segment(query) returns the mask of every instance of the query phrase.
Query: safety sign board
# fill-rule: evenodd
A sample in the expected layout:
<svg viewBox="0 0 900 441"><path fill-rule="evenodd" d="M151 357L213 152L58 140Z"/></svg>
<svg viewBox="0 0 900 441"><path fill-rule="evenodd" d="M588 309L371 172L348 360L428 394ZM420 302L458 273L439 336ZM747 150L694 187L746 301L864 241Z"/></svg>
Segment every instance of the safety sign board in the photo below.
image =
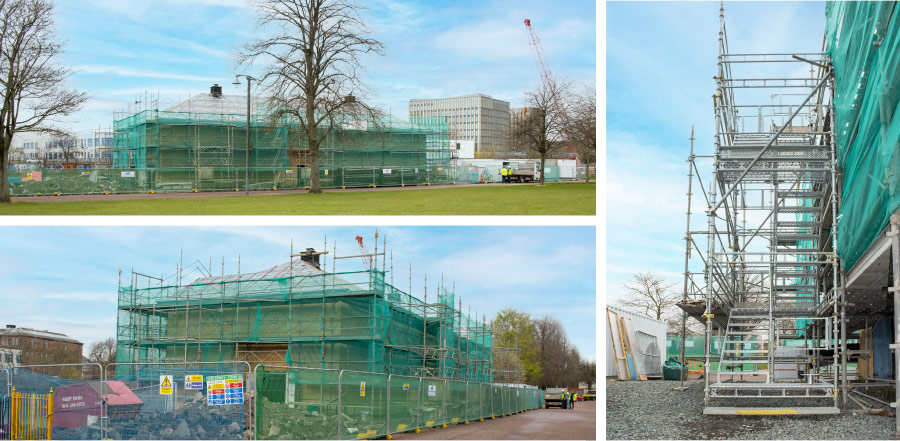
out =
<svg viewBox="0 0 900 441"><path fill-rule="evenodd" d="M203 375L185 375L185 381L184 379L185 389L192 390L203 390Z"/></svg>
<svg viewBox="0 0 900 441"><path fill-rule="evenodd" d="M410 386L408 383L404 383L403 385L403 389L401 389L405 391L409 390Z"/></svg>
<svg viewBox="0 0 900 441"><path fill-rule="evenodd" d="M159 390L161 395L173 395L173 375L160 375L160 385Z"/></svg>
<svg viewBox="0 0 900 441"><path fill-rule="evenodd" d="M428 396L436 396L436 385L429 385L428 388Z"/></svg>
<svg viewBox="0 0 900 441"><path fill-rule="evenodd" d="M361 397L365 397L365 382L363 381L360 386L360 395Z"/></svg>
<svg viewBox="0 0 900 441"><path fill-rule="evenodd" d="M243 374L235 375L211 376L206 377L207 389L207 405L243 404L244 400L243 395Z"/></svg>

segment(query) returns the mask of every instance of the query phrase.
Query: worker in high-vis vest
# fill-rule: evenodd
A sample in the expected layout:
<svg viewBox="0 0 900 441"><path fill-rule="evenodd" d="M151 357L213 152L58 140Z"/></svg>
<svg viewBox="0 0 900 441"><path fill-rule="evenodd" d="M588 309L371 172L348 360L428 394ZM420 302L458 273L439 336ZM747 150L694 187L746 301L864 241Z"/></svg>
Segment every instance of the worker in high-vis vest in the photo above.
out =
<svg viewBox="0 0 900 441"><path fill-rule="evenodd" d="M508 172L506 166L502 167L500 173L501 173L502 181L503 183L508 182Z"/></svg>
<svg viewBox="0 0 900 441"><path fill-rule="evenodd" d="M570 405L569 409L574 409L575 402L577 401L577 393L575 393L573 392L570 396Z"/></svg>
<svg viewBox="0 0 900 441"><path fill-rule="evenodd" d="M561 404L562 402L561 408L563 409L567 409L569 400L568 394L565 391L561 393Z"/></svg>

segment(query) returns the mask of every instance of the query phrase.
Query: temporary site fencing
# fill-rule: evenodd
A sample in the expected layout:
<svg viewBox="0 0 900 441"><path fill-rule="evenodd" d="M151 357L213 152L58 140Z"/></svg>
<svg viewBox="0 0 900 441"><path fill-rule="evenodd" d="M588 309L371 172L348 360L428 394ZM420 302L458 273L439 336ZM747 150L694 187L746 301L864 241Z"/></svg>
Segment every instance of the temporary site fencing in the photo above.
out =
<svg viewBox="0 0 900 441"><path fill-rule="evenodd" d="M46 395L52 388L54 397L44 409L52 405L52 417L32 412L18 428L31 430L52 428L52 439L347 439L372 438L395 433L501 417L542 407L543 392L531 386L500 384L341 370L276 366L243 362L161 362L157 363L112 363L104 368L98 364L84 364L25 366L0 370L6 383L0 391L0 439L10 439L11 392Z"/></svg>
<svg viewBox="0 0 900 441"><path fill-rule="evenodd" d="M464 424L489 418L501 417L527 410L540 408L543 404L543 395L539 389L532 387L351 371L262 365L256 365L255 374L257 390L255 436L259 439L348 439L379 437L390 434L453 424Z"/></svg>

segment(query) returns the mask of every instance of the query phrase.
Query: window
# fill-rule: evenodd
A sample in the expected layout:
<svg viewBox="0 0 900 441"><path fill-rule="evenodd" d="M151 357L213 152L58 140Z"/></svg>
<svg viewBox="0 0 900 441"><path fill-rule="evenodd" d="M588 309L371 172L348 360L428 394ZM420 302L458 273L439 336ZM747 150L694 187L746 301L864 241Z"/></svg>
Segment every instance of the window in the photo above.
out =
<svg viewBox="0 0 900 441"><path fill-rule="evenodd" d="M4 339L3 337L1 341L0 339L0 344L5 345L9 344L8 343L7 337L6 339L4 336Z"/></svg>
<svg viewBox="0 0 900 441"><path fill-rule="evenodd" d="M9 353L6 353L5 356L5 361L8 363L12 363L13 359L13 354Z"/></svg>

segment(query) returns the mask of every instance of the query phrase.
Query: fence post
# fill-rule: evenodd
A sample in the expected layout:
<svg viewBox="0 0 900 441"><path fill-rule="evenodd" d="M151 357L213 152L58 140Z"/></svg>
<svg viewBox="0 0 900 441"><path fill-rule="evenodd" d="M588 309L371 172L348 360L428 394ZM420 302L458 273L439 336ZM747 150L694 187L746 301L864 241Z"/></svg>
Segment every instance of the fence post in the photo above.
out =
<svg viewBox="0 0 900 441"><path fill-rule="evenodd" d="M386 417L387 423L387 434L391 433L390 415L391 413L391 380L392 374L389 374L387 380L387 413Z"/></svg>
<svg viewBox="0 0 900 441"><path fill-rule="evenodd" d="M418 378L417 394L416 425L416 429L421 429L421 419L420 419L422 391L421 384L422 386L422 377Z"/></svg>
<svg viewBox="0 0 900 441"><path fill-rule="evenodd" d="M337 439L341 439L341 428L342 406L341 398L342 394L342 375L344 370L339 371L338 384L338 392L337 415Z"/></svg>
<svg viewBox="0 0 900 441"><path fill-rule="evenodd" d="M443 416L442 427L446 426L448 420L446 407L447 401L447 397L449 390L449 380L443 380L442 412Z"/></svg>
<svg viewBox="0 0 900 441"><path fill-rule="evenodd" d="M467 381L465 382L466 392L465 398L464 417L464 421L467 425L468 423L468 398L469 400L468 394L468 390L469 382Z"/></svg>
<svg viewBox="0 0 900 441"><path fill-rule="evenodd" d="M257 375L257 370L261 363L256 365L253 369L253 382L254 386L252 391L250 391L250 395L252 410L253 414L251 420L251 432L254 440L258 440L257 428L257 424L256 420L258 417L258 405L257 394L256 392L258 388ZM288 369L288 375L290 375L290 371Z"/></svg>
<svg viewBox="0 0 900 441"><path fill-rule="evenodd" d="M10 439L14 440L18 438L17 427L18 429L18 417L19 415L17 403L17 395L14 385L11 392L10 413Z"/></svg>
<svg viewBox="0 0 900 441"><path fill-rule="evenodd" d="M51 386L48 396L47 401L47 439L52 441L53 412L53 390Z"/></svg>

